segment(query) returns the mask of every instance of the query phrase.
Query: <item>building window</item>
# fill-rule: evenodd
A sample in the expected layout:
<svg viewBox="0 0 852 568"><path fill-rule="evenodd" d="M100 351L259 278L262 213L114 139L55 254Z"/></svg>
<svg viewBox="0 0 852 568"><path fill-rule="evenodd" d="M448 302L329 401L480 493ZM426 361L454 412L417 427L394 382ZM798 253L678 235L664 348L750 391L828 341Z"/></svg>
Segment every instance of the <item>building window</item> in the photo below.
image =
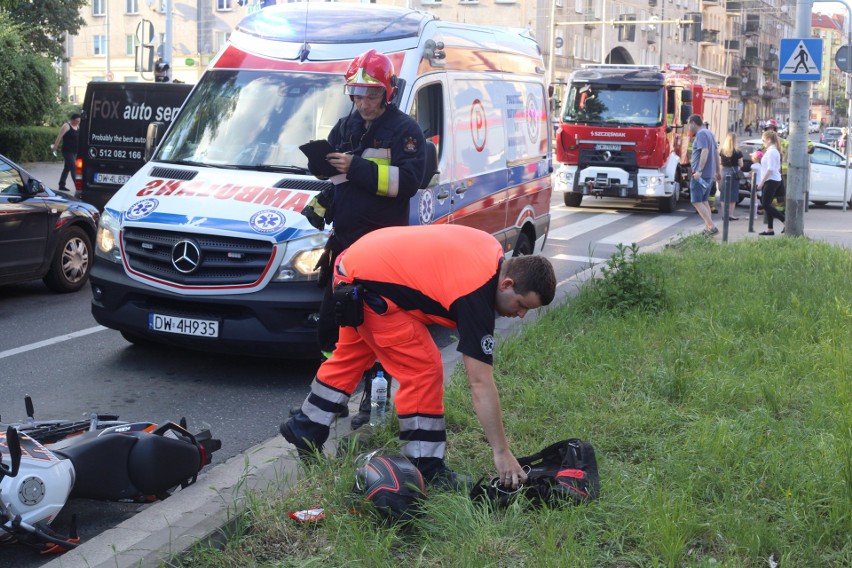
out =
<svg viewBox="0 0 852 568"><path fill-rule="evenodd" d="M232 11L232 0L217 0L217 11Z"/></svg>
<svg viewBox="0 0 852 568"><path fill-rule="evenodd" d="M214 52L217 53L225 46L230 36L230 32L220 31L214 31Z"/></svg>
<svg viewBox="0 0 852 568"><path fill-rule="evenodd" d="M92 0L92 16L106 16L106 0Z"/></svg>
<svg viewBox="0 0 852 568"><path fill-rule="evenodd" d="M105 55L107 51L107 39L105 35L95 35L93 39L93 45L94 49L93 54L97 56L98 55Z"/></svg>
<svg viewBox="0 0 852 568"><path fill-rule="evenodd" d="M135 48L139 45L137 40L135 34L125 35L125 55L130 56L135 56Z"/></svg>
<svg viewBox="0 0 852 568"><path fill-rule="evenodd" d="M138 0L125 0L125 14L138 14Z"/></svg>

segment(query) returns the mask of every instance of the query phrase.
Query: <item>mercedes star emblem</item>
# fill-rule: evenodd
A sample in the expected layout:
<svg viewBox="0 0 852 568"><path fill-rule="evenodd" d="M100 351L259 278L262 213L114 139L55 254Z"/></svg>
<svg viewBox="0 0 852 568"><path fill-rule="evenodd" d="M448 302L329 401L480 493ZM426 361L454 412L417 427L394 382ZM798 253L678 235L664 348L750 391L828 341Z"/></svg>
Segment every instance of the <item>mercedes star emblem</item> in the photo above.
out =
<svg viewBox="0 0 852 568"><path fill-rule="evenodd" d="M189 274L195 271L199 266L201 259L201 252L199 247L193 240L180 240L172 247L171 258L172 264L176 270L184 274Z"/></svg>

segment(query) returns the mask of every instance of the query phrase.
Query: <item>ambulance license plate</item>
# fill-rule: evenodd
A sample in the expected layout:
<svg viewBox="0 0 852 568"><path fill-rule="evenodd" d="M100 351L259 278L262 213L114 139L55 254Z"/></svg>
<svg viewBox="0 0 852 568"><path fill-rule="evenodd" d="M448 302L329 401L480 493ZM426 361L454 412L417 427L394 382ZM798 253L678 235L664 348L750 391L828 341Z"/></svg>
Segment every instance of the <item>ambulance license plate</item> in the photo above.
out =
<svg viewBox="0 0 852 568"><path fill-rule="evenodd" d="M129 175L116 174L100 173L94 173L94 179L95 183L100 183L122 185L126 183L130 179Z"/></svg>
<svg viewBox="0 0 852 568"><path fill-rule="evenodd" d="M153 313L149 313L149 329L160 332L214 338L218 337L219 331L219 322L214 320L205 320L190 318L170 316Z"/></svg>
<svg viewBox="0 0 852 568"><path fill-rule="evenodd" d="M621 146L616 144L596 144L595 146L595 150L604 150L617 151L621 150Z"/></svg>

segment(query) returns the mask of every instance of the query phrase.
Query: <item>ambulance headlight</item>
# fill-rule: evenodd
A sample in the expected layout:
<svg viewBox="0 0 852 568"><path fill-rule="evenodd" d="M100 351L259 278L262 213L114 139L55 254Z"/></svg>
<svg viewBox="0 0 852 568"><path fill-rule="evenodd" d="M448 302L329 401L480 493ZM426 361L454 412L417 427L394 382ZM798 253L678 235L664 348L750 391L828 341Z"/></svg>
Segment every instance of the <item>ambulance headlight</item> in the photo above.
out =
<svg viewBox="0 0 852 568"><path fill-rule="evenodd" d="M287 242L283 257L274 280L281 282L316 280L320 272L314 268L322 255L328 237L328 233L315 233L308 236Z"/></svg>
<svg viewBox="0 0 852 568"><path fill-rule="evenodd" d="M97 231L96 240L95 253L97 257L105 259L115 263L121 262L121 254L119 244L120 227L117 219L105 210L100 217Z"/></svg>

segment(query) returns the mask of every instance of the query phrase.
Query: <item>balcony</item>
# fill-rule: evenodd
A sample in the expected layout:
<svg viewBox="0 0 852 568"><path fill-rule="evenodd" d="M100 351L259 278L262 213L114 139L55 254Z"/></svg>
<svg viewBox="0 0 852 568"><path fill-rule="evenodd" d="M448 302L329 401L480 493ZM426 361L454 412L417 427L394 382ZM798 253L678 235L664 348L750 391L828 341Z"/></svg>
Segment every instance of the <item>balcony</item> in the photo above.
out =
<svg viewBox="0 0 852 568"><path fill-rule="evenodd" d="M755 37L759 35L761 27L760 16L758 15L746 15L746 21L743 28L743 34L747 37Z"/></svg>
<svg viewBox="0 0 852 568"><path fill-rule="evenodd" d="M702 30L700 38L699 37L700 44L705 46L718 45L719 43L718 36L720 35L718 30L708 30Z"/></svg>
<svg viewBox="0 0 852 568"><path fill-rule="evenodd" d="M740 40L725 40L725 50L738 52L741 48L741 44Z"/></svg>
<svg viewBox="0 0 852 568"><path fill-rule="evenodd" d="M776 87L770 87L764 86L760 95L763 99L772 99L776 97Z"/></svg>
<svg viewBox="0 0 852 568"><path fill-rule="evenodd" d="M738 89L740 85L740 77L737 75L733 75L726 77L725 86L727 88Z"/></svg>
<svg viewBox="0 0 852 568"><path fill-rule="evenodd" d="M777 71L779 67L779 62L778 58L774 56L770 56L763 60L763 69L766 71Z"/></svg>
<svg viewBox="0 0 852 568"><path fill-rule="evenodd" d="M598 27L594 22L600 21L593 10L591 10L584 13L584 20L586 23L584 27L588 29L592 30Z"/></svg>
<svg viewBox="0 0 852 568"><path fill-rule="evenodd" d="M751 56L745 56L741 61L741 68L757 67L761 65L761 61L759 57Z"/></svg>

